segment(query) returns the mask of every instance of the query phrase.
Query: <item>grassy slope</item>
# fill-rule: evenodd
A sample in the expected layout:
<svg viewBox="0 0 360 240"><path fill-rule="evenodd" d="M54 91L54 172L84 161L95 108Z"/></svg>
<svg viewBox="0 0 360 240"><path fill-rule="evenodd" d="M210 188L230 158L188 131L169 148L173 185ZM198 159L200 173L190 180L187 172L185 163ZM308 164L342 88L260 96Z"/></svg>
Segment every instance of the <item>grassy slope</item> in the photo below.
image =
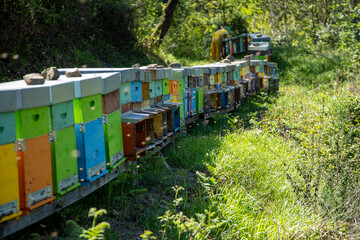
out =
<svg viewBox="0 0 360 240"><path fill-rule="evenodd" d="M247 99L235 115L223 116L204 124L191 126L189 135L178 138L175 144L164 150L161 156L147 158L109 185L33 227L14 235L13 239L28 239L32 232L36 232L35 236L47 236L55 232L62 236L71 236L69 229L65 223L67 219L72 219L84 226L89 226L91 222L86 213L90 207L104 208L108 210L108 214L100 219L111 223L112 228L106 234L107 238L134 239L146 230L151 230L158 239L189 239L196 231L195 239L213 238L218 239L286 239L293 238L314 239L343 238L347 235L356 236L357 227L351 223L358 221L357 187L358 183L357 171L358 125L359 102L353 85L346 83L334 88L331 78L325 84L316 84L325 80L321 76L336 74L330 69L333 62L318 57L318 62L311 56L297 52L286 52L281 50L276 58L282 71L283 82L290 82L287 78L298 73L304 62L298 59L312 59L313 64L324 64L325 68L315 68L306 74L311 80L301 85L282 85L280 94L264 94ZM182 186L185 190L179 190L174 203L174 186ZM164 168L164 160L170 165L171 169ZM139 173L133 176L133 170Z"/></svg>

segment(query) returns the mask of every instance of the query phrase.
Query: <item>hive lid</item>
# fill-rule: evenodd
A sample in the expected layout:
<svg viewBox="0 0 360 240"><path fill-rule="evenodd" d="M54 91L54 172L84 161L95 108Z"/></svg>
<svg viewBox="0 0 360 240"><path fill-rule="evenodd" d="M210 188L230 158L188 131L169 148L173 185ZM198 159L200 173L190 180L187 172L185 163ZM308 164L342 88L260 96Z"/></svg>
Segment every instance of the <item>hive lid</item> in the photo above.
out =
<svg viewBox="0 0 360 240"><path fill-rule="evenodd" d="M51 104L51 100L50 95L49 86L44 84L40 85L27 85L24 80L8 82L0 84L0 112L9 112L24 109L40 107L44 106L48 106Z"/></svg>
<svg viewBox="0 0 360 240"><path fill-rule="evenodd" d="M74 87L74 98L81 98L97 94L100 94L102 91L102 80L100 76L95 76L94 74L90 74L90 75L85 74L81 77L74 77L68 78L64 75L60 76L59 80L61 81L72 82Z"/></svg>
<svg viewBox="0 0 360 240"><path fill-rule="evenodd" d="M128 123L135 124L144 120L148 118L149 118L150 114L140 113L130 111L122 114L121 113L121 117L122 123Z"/></svg>

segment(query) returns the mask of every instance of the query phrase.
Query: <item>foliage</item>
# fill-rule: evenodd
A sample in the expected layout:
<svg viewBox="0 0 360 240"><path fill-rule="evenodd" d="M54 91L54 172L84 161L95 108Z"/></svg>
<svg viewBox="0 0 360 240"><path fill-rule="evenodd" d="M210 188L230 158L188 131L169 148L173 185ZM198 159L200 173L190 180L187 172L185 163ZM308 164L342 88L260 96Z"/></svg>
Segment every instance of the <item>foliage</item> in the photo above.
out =
<svg viewBox="0 0 360 240"><path fill-rule="evenodd" d="M83 231L81 235L79 236L90 240L103 239L104 239L104 237L103 233L104 233L106 229L110 228L110 224L106 222L102 222L97 224L96 223L97 218L107 213L107 211L103 209L96 210L98 209L95 208L91 208L89 211L88 218L92 217L94 218L93 220L92 227L88 229L83 229Z"/></svg>
<svg viewBox="0 0 360 240"><path fill-rule="evenodd" d="M1 31L0 38L0 82L17 79L30 72L39 72L50 66L63 67L80 67L84 66L93 67L117 67L128 66L137 62L144 64L154 61L162 62L150 56L136 46L137 40L134 33L135 17L133 8L128 0L110 0L102 1L98 0L60 1L37 0L25 1L10 1L2 0L0 6L0 27Z"/></svg>
<svg viewBox="0 0 360 240"><path fill-rule="evenodd" d="M103 222L96 224L97 218L107 213L107 211L103 209L101 209L97 210L96 208L92 208L89 210L88 217L92 217L94 218L92 224L92 225L89 229L85 229L79 225L73 220L70 220L66 221L66 225L65 232L67 236L67 237L74 238L80 237L81 238L85 238L90 240L105 239L104 234L105 230L110 228L110 224L106 222Z"/></svg>

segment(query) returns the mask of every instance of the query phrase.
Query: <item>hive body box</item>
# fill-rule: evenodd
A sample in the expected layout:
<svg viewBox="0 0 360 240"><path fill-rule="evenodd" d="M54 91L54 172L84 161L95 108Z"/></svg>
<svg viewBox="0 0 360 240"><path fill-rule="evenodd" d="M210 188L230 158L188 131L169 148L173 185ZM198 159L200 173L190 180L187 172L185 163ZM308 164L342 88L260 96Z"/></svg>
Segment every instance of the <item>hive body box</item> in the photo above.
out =
<svg viewBox="0 0 360 240"><path fill-rule="evenodd" d="M44 204L52 202L54 198L52 188L52 174L51 151L48 134L36 137L29 139L22 139L17 141L17 151L19 175L20 203L20 207L24 214L28 214L30 210L31 210Z"/></svg>
<svg viewBox="0 0 360 240"><path fill-rule="evenodd" d="M36 108L20 110L15 113L16 119L16 139L28 139L43 135L48 134L50 127L50 107L38 107Z"/></svg>
<svg viewBox="0 0 360 240"><path fill-rule="evenodd" d="M122 130L124 150L124 154L127 159L131 161L135 161L141 156L146 155L146 122L145 120L149 118L149 114L139 113L128 112L121 115L122 119Z"/></svg>
<svg viewBox="0 0 360 240"><path fill-rule="evenodd" d="M119 89L118 89L106 94L103 94L102 97L102 113L105 114L110 114L114 112L115 111L120 109L120 94Z"/></svg>
<svg viewBox="0 0 360 240"><path fill-rule="evenodd" d="M16 138L15 116L15 113L13 112L9 112L5 113L0 113L0 145L6 144L9 143L14 143Z"/></svg>
<svg viewBox="0 0 360 240"><path fill-rule="evenodd" d="M131 102L142 102L142 86L141 82L137 81L133 81L132 83L131 81Z"/></svg>
<svg viewBox="0 0 360 240"><path fill-rule="evenodd" d="M180 130L181 123L180 116L180 107L174 107L172 110L172 116L173 124L173 128L174 132L179 132Z"/></svg>
<svg viewBox="0 0 360 240"><path fill-rule="evenodd" d="M80 186L78 175L77 155L76 146L76 139L74 126L71 126L64 129L52 131L49 136L51 143L52 165L53 177L54 193L57 197L65 194L70 191Z"/></svg>
<svg viewBox="0 0 360 240"><path fill-rule="evenodd" d="M131 93L132 93L131 88L131 82L124 82L120 84L120 104L123 105L130 103L132 98Z"/></svg>
<svg viewBox="0 0 360 240"><path fill-rule="evenodd" d="M8 112L6 113L0 113L0 187L1 191L0 198L0 223L16 217L21 215L19 199L19 193L18 170L15 143L16 136L15 119L15 112Z"/></svg>
<svg viewBox="0 0 360 240"><path fill-rule="evenodd" d="M149 117L149 118L145 120L146 126L146 150L148 151L154 148L155 146L155 123L154 117Z"/></svg>
<svg viewBox="0 0 360 240"><path fill-rule="evenodd" d="M204 89L203 87L199 87L196 92L196 96L197 104L196 111L200 114L204 112Z"/></svg>
<svg viewBox="0 0 360 240"><path fill-rule="evenodd" d="M170 94L169 80L167 79L162 79L162 93L163 95L167 95Z"/></svg>
<svg viewBox="0 0 360 240"><path fill-rule="evenodd" d="M51 116L51 130L60 130L74 125L74 113L73 102L72 100L56 104L51 106L50 108Z"/></svg>
<svg viewBox="0 0 360 240"><path fill-rule="evenodd" d="M195 87L194 89L190 89L189 92L191 92L191 115L196 115L197 113L197 92Z"/></svg>
<svg viewBox="0 0 360 240"><path fill-rule="evenodd" d="M134 124L122 123L123 133L124 149L124 153L127 158L131 161L137 160L140 156L142 156L146 154L146 121L144 120L142 121Z"/></svg>
<svg viewBox="0 0 360 240"><path fill-rule="evenodd" d="M109 172L106 168L106 158L104 136L104 131L101 117L98 119L85 123L75 124L76 134L76 143L78 151L77 164L78 162L78 173L81 184L87 186L93 181L103 176Z"/></svg>
<svg viewBox="0 0 360 240"><path fill-rule="evenodd" d="M101 118L102 114L102 101L101 94L97 94L95 95L79 98L74 99L74 104L75 122L76 124L81 123L89 122L96 119Z"/></svg>
<svg viewBox="0 0 360 240"><path fill-rule="evenodd" d="M121 119L120 110L118 110L110 114L103 115L104 134L105 138L106 156L106 160L108 169L113 169L120 165L121 163L125 161L124 154L123 146L122 127L122 123Z"/></svg>
<svg viewBox="0 0 360 240"><path fill-rule="evenodd" d="M16 217L17 217L23 213L20 210L19 188L18 175L18 166L16 152L15 143L9 143L0 145L0 187L1 191L0 198L0 223ZM14 133L15 136L15 130Z"/></svg>
<svg viewBox="0 0 360 240"><path fill-rule="evenodd" d="M224 109L228 107L229 106L228 97L229 92L227 91L222 91L221 94L221 107Z"/></svg>

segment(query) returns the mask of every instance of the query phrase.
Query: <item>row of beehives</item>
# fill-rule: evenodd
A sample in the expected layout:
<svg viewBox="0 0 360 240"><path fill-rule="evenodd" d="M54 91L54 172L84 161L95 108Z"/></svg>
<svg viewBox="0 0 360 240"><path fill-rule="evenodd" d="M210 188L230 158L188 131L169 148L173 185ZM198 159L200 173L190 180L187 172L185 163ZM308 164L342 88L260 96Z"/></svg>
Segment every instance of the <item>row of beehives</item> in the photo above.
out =
<svg viewBox="0 0 360 240"><path fill-rule="evenodd" d="M160 148L192 117L239 105L240 101L247 95L262 89L266 91L278 88L278 79L276 75L276 64L262 61L238 61L231 64L215 64L177 69L145 68L78 69L83 73L82 77L68 78L63 75L56 81L47 81L42 85L26 85L23 80L0 84L0 223L24 214L31 214L31 210L46 204L51 204L53 200L79 187L87 186L97 179L104 176L122 163L126 159L135 160L149 152ZM59 69L60 73L64 74L67 69Z"/></svg>
<svg viewBox="0 0 360 240"><path fill-rule="evenodd" d="M254 54L255 58L263 60L267 59L269 62L272 54L271 47L271 38L265 34L243 33L243 34L234 36L230 38L222 39L225 46L224 53L222 54L224 57L230 54L235 54L233 55L242 54Z"/></svg>

